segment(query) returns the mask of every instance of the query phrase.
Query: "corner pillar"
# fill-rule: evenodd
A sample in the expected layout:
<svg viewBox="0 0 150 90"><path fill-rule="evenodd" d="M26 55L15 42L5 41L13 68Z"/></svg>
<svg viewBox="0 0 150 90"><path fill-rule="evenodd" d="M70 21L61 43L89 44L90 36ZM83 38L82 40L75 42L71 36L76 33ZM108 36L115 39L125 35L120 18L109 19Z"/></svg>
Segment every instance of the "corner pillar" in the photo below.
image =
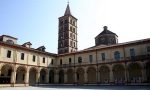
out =
<svg viewBox="0 0 150 90"><path fill-rule="evenodd" d="M29 71L27 70L25 74L25 85L28 86L29 84Z"/></svg>
<svg viewBox="0 0 150 90"><path fill-rule="evenodd" d="M49 83L49 71L47 71L46 76L46 83Z"/></svg>
<svg viewBox="0 0 150 90"><path fill-rule="evenodd" d="M40 81L40 71L38 69L38 72L36 74L36 83L39 83Z"/></svg>
<svg viewBox="0 0 150 90"><path fill-rule="evenodd" d="M14 69L11 74L11 83L13 87L16 82L16 70Z"/></svg>
<svg viewBox="0 0 150 90"><path fill-rule="evenodd" d="M110 83L113 83L114 81L114 77L112 69L110 71Z"/></svg>

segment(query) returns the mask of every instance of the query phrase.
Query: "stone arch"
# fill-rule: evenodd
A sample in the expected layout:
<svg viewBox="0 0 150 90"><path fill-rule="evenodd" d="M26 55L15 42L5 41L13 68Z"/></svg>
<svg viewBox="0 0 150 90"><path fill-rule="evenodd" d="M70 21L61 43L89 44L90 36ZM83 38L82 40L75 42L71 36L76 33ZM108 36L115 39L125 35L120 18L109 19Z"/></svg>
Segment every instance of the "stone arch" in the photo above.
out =
<svg viewBox="0 0 150 90"><path fill-rule="evenodd" d="M47 70L44 68L43 67L40 71L40 83L46 83L46 78Z"/></svg>
<svg viewBox="0 0 150 90"><path fill-rule="evenodd" d="M146 65L145 69L146 67L146 70L147 82L150 83L150 62L147 62Z"/></svg>
<svg viewBox="0 0 150 90"><path fill-rule="evenodd" d="M89 67L87 70L88 83L96 83L96 69L93 67Z"/></svg>
<svg viewBox="0 0 150 90"><path fill-rule="evenodd" d="M67 83L72 84L74 83L74 70L72 69L68 69L67 72Z"/></svg>
<svg viewBox="0 0 150 90"><path fill-rule="evenodd" d="M20 66L17 68L16 75L16 83L20 84L24 84L25 82L25 75L27 70L26 67L22 66Z"/></svg>
<svg viewBox="0 0 150 90"><path fill-rule="evenodd" d="M38 75L36 75L38 71L37 68L33 67L31 67L29 71L29 85L34 85L38 82L36 82L36 76Z"/></svg>
<svg viewBox="0 0 150 90"><path fill-rule="evenodd" d="M55 79L54 78L54 70L50 70L49 73L49 83L53 84Z"/></svg>
<svg viewBox="0 0 150 90"><path fill-rule="evenodd" d="M59 83L64 83L64 70L60 70L59 73Z"/></svg>
<svg viewBox="0 0 150 90"><path fill-rule="evenodd" d="M84 74L85 72L83 68L78 68L76 72L76 77L77 75L76 79L77 77L77 82L80 84L84 84Z"/></svg>
<svg viewBox="0 0 150 90"><path fill-rule="evenodd" d="M113 66L112 69L115 83L123 83L125 79L125 69L123 65L121 64L117 64Z"/></svg>
<svg viewBox="0 0 150 90"><path fill-rule="evenodd" d="M137 83L141 82L142 78L142 67L137 63L130 63L128 66L129 78L131 83Z"/></svg>
<svg viewBox="0 0 150 90"><path fill-rule="evenodd" d="M100 83L109 83L110 77L110 70L108 66L104 65L105 66L101 66L99 69L100 75L99 73L100 77Z"/></svg>
<svg viewBox="0 0 150 90"><path fill-rule="evenodd" d="M8 64L4 64L3 66L2 64L1 71L0 84L10 84L11 82L11 77L13 70L13 69L12 65Z"/></svg>

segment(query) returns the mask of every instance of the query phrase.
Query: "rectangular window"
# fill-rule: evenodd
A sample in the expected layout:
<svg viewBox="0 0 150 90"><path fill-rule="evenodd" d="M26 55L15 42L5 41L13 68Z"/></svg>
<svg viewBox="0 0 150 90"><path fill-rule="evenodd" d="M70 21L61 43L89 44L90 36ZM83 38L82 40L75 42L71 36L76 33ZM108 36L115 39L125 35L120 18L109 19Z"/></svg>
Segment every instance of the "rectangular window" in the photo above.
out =
<svg viewBox="0 0 150 90"><path fill-rule="evenodd" d="M62 65L62 59L60 59L60 65Z"/></svg>
<svg viewBox="0 0 150 90"><path fill-rule="evenodd" d="M135 51L132 47L132 49L130 49L130 56L133 61L135 58Z"/></svg>
<svg viewBox="0 0 150 90"><path fill-rule="evenodd" d="M24 53L21 53L21 60L24 60Z"/></svg>
<svg viewBox="0 0 150 90"><path fill-rule="evenodd" d="M9 49L7 52L7 58L11 58L11 51Z"/></svg>
<svg viewBox="0 0 150 90"><path fill-rule="evenodd" d="M105 61L105 53L101 53L102 61Z"/></svg>
<svg viewBox="0 0 150 90"><path fill-rule="evenodd" d="M147 46L147 51L149 55L150 53L150 46Z"/></svg>
<svg viewBox="0 0 150 90"><path fill-rule="evenodd" d="M33 57L32 61L35 62L36 56L34 54Z"/></svg>
<svg viewBox="0 0 150 90"><path fill-rule="evenodd" d="M51 61L51 64L53 64L53 58Z"/></svg>
<svg viewBox="0 0 150 90"><path fill-rule="evenodd" d="M89 55L89 61L91 64L93 60L93 56L91 55Z"/></svg>
<svg viewBox="0 0 150 90"><path fill-rule="evenodd" d="M45 63L45 57L43 57L43 63Z"/></svg>
<svg viewBox="0 0 150 90"><path fill-rule="evenodd" d="M71 64L71 58L69 58L69 64Z"/></svg>

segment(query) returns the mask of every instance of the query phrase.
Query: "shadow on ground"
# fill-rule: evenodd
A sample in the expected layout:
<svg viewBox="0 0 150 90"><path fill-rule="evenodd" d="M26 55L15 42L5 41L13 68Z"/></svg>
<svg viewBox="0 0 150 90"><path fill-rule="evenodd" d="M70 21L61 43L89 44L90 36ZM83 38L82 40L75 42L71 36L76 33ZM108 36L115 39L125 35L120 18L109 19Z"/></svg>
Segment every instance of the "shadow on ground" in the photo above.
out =
<svg viewBox="0 0 150 90"><path fill-rule="evenodd" d="M49 86L32 86L34 87L45 88L58 89L84 89L97 90L150 90L150 86L64 86L53 85Z"/></svg>

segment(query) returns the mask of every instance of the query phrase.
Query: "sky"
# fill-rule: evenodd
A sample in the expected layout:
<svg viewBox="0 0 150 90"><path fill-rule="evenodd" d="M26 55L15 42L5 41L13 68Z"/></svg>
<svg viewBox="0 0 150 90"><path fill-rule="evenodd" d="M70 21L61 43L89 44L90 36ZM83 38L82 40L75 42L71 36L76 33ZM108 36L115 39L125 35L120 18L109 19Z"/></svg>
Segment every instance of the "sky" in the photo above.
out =
<svg viewBox="0 0 150 90"><path fill-rule="evenodd" d="M72 15L78 19L78 49L81 50L95 45L95 37L103 30L103 26L108 26L108 29L118 35L119 43L127 42L142 39L149 38L150 36L150 0L70 0L69 3L71 9ZM0 35L9 35L18 38L18 44L22 45L24 43L29 41L33 44L32 45L33 48L37 48L44 45L46 47L46 51L53 53L57 53L58 43L58 18L64 15L68 0L0 0Z"/></svg>

